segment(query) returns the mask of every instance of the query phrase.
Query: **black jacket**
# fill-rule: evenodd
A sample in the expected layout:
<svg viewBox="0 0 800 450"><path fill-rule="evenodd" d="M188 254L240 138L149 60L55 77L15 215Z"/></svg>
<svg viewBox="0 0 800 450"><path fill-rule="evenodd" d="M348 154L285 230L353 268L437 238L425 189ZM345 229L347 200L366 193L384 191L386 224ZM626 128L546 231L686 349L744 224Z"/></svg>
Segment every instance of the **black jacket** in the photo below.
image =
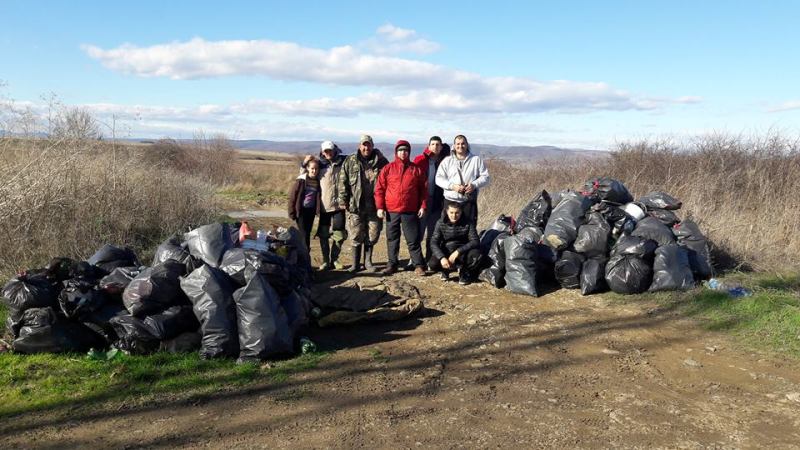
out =
<svg viewBox="0 0 800 450"><path fill-rule="evenodd" d="M471 249L475 249L479 247L479 238L475 226L463 213L459 220L454 223L450 222L449 218L446 216L437 221L431 240L431 250L434 256L438 259L449 257L449 253L446 248L453 248L454 245L460 245L457 249L459 254L463 255Z"/></svg>

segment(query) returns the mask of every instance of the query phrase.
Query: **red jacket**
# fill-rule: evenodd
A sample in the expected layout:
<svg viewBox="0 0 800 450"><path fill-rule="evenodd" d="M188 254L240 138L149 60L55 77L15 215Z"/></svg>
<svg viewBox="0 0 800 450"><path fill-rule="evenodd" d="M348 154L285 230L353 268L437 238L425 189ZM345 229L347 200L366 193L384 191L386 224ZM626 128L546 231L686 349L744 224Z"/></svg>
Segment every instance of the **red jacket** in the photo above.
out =
<svg viewBox="0 0 800 450"><path fill-rule="evenodd" d="M408 160L404 162L396 157L394 161L383 168L378 177L374 192L376 208L395 213L404 212L416 212L421 208L427 208L427 179L422 169Z"/></svg>

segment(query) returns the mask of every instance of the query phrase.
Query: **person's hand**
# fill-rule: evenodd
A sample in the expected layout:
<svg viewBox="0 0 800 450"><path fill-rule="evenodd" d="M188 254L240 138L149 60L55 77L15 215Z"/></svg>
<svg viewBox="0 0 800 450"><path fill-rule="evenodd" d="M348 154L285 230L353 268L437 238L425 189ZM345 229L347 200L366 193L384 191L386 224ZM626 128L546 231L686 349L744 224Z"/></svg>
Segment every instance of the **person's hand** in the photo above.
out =
<svg viewBox="0 0 800 450"><path fill-rule="evenodd" d="M475 189L473 185L472 184L468 184L465 186L464 193L467 194L468 194L472 193Z"/></svg>
<svg viewBox="0 0 800 450"><path fill-rule="evenodd" d="M314 155L313 155L310 154L305 156L302 165L303 167L307 167L305 166L311 161L315 159Z"/></svg>
<svg viewBox="0 0 800 450"><path fill-rule="evenodd" d="M451 268L451 264L449 260L446 258L441 258L440 262L441 266L445 269L449 269Z"/></svg>
<svg viewBox="0 0 800 450"><path fill-rule="evenodd" d="M448 260L450 264L455 264L459 254L458 250L456 250L449 256Z"/></svg>
<svg viewBox="0 0 800 450"><path fill-rule="evenodd" d="M377 217L381 219L384 219L385 213L383 209L378 209L377 212Z"/></svg>
<svg viewBox="0 0 800 450"><path fill-rule="evenodd" d="M455 191L460 193L461 185L457 184L451 184L450 186L450 190Z"/></svg>
<svg viewBox="0 0 800 450"><path fill-rule="evenodd" d="M425 208L420 208L420 209L417 214L418 218L422 218L425 214Z"/></svg>

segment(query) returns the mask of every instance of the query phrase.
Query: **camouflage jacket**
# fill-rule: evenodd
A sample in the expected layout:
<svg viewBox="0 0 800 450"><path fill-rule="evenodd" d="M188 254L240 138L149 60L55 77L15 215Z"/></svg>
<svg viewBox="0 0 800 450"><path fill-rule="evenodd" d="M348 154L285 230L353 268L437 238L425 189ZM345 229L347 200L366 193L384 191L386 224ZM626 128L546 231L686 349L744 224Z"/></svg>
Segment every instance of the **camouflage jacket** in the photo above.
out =
<svg viewBox="0 0 800 450"><path fill-rule="evenodd" d="M362 212L362 208L367 212L376 211L373 194L375 185L380 170L389 163L379 149L374 149L370 158L363 164L366 169L364 173L368 185L364 186L362 182L362 165L358 152L347 156L344 161L339 177L339 198L349 212L354 213Z"/></svg>

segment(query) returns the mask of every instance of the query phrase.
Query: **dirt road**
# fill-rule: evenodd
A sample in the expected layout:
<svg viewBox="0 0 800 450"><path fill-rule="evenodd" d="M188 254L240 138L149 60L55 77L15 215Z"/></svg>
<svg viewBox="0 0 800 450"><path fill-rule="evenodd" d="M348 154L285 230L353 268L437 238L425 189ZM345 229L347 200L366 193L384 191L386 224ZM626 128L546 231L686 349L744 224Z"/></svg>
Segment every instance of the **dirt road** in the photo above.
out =
<svg viewBox="0 0 800 450"><path fill-rule="evenodd" d="M429 277L422 281L406 272L394 276L415 283L424 296L427 308L423 316L401 322L319 331L312 337L327 350L336 350L315 369L296 375L283 384L258 386L227 393L196 403L162 401L158 405L117 411L78 411L67 420L54 419L45 414L8 420L0 427L0 448L118 447L348 448L625 447L661 447L790 448L800 444L800 374L797 363L742 351L724 336L699 330L695 323L654 305L612 303L600 296L582 297L575 291L556 291L538 299L515 295L480 284L464 287Z"/></svg>

